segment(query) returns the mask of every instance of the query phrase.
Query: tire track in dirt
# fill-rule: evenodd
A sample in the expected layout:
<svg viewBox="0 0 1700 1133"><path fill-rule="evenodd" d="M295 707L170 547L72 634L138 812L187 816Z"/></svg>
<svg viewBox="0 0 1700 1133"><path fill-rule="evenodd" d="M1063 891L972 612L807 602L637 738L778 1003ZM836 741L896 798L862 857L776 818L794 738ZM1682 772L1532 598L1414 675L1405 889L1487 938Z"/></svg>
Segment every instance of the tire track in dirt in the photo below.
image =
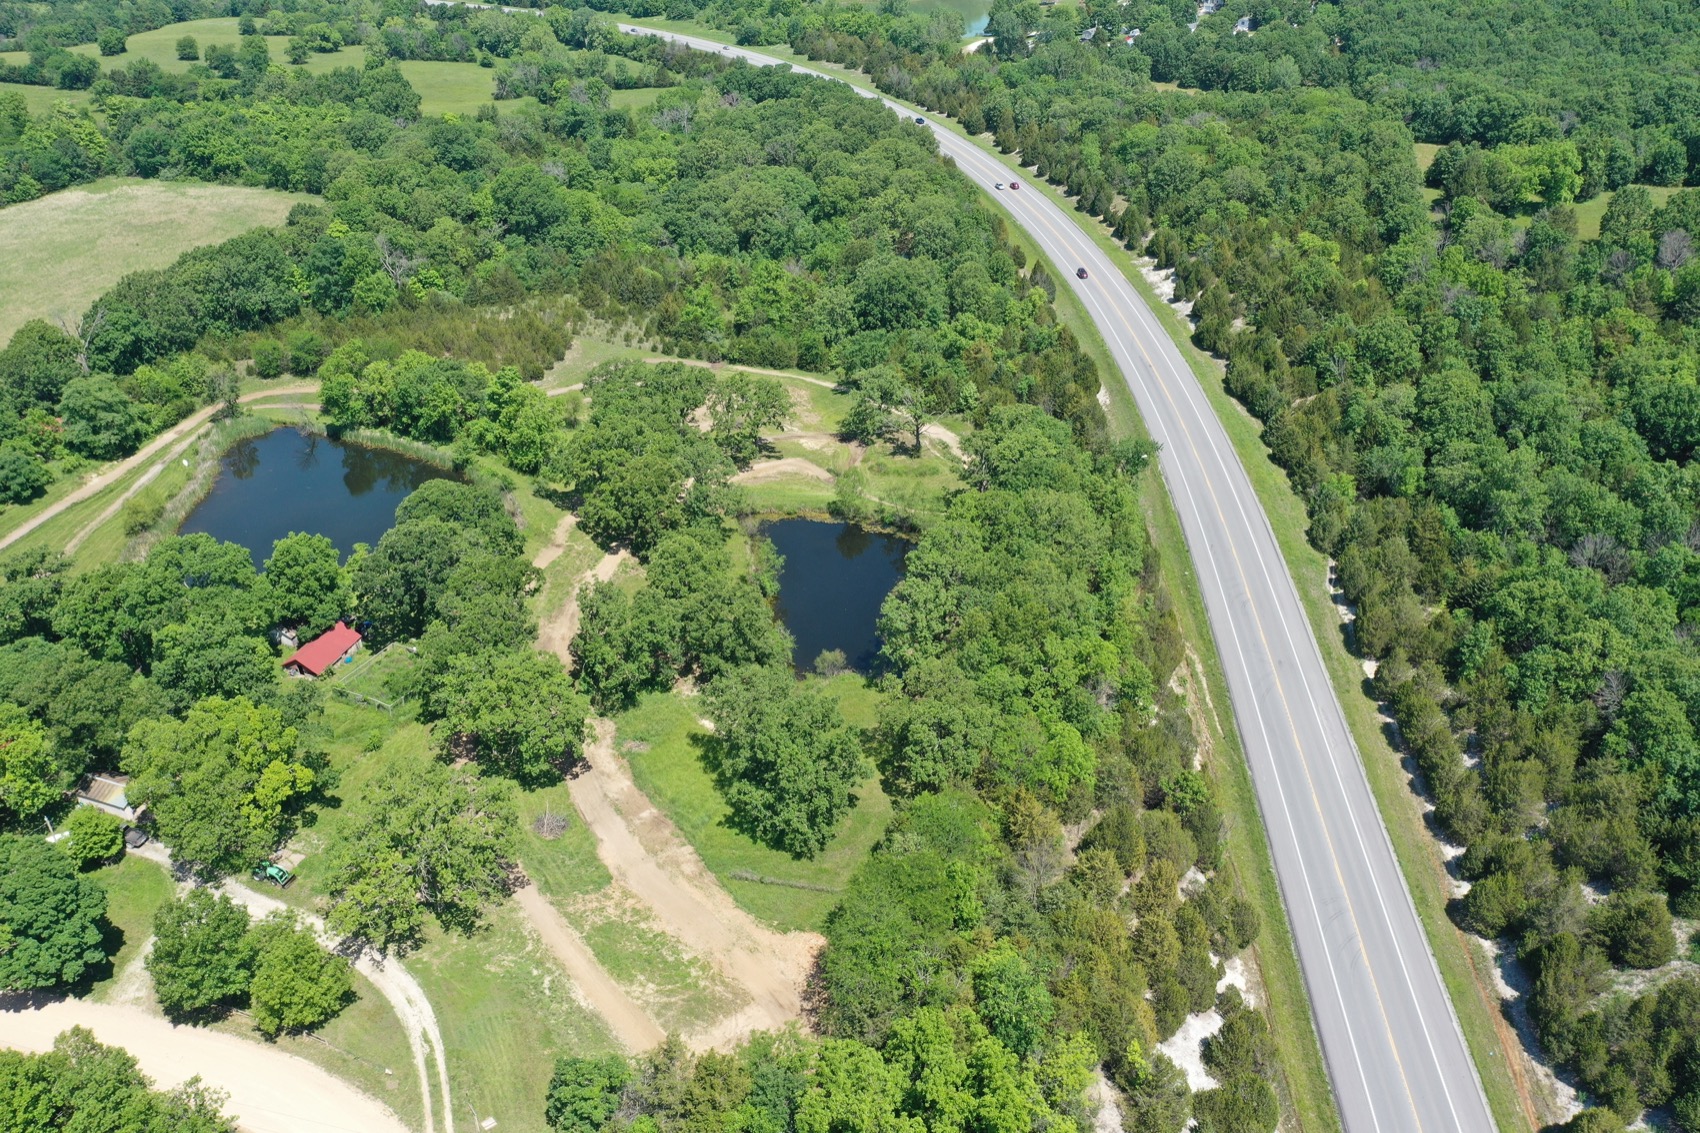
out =
<svg viewBox="0 0 1700 1133"><path fill-rule="evenodd" d="M650 1050L665 1039L665 1033L641 1006L635 1002L601 965L582 938L533 884L528 884L513 893L517 906L573 981L585 1005L603 1019L629 1053L639 1053Z"/></svg>
<svg viewBox="0 0 1700 1133"><path fill-rule="evenodd" d="M353 966L386 998L401 1024L413 1055L420 1088L426 1133L435 1133L436 1126L429 1061L434 1063L441 1097L442 1126L446 1133L454 1133L451 1093L446 1064L445 1044L433 1009L421 986L397 960L380 958L364 950L352 959ZM258 918L291 907L273 897L256 892L229 878L214 887ZM130 852L162 865L176 876L168 849L157 840ZM336 951L341 942L328 931L321 917L295 909L296 915L313 929L324 945Z"/></svg>
<svg viewBox="0 0 1700 1133"><path fill-rule="evenodd" d="M750 1029L776 1028L801 1017L803 987L814 958L825 939L811 933L780 933L760 923L737 905L674 826L634 784L627 763L615 752L613 722L601 718L592 722L596 739L586 746L587 767L570 781L569 787L576 806L597 839L598 855L613 876L649 908L661 928L691 951L704 958L750 997L759 1012L750 1014Z"/></svg>
<svg viewBox="0 0 1700 1133"><path fill-rule="evenodd" d="M585 746L586 764L569 779L569 790L579 812L596 839L598 855L614 879L649 910L659 928L708 963L746 994L751 1003L693 1036L693 1047L731 1043L756 1030L780 1027L800 1017L803 986L823 939L816 934L775 932L739 908L670 821L636 787L626 763L615 753L613 721L591 720L594 739ZM521 890L520 908L592 1002L604 995L611 1006L599 1012L628 1046L643 1040L655 1023L622 991L577 937L551 931L551 921L572 932L534 888L530 897ZM580 576L564 606L541 625L537 646L571 664L570 643L579 626L579 593L587 582L610 580L631 554L617 547ZM562 520L549 544L538 552L533 564L541 568L558 559L576 520L570 515Z"/></svg>
<svg viewBox="0 0 1700 1133"><path fill-rule="evenodd" d="M537 649L555 654L570 670L572 662L569 646L572 639L577 633L580 618L579 593L591 581L606 582L612 579L622 564L632 560L631 554L622 547L608 553L573 583L572 591L561 608L539 625ZM538 552L532 564L540 570L550 564L564 552L567 536L576 524L576 516L568 515L559 523L550 544Z"/></svg>
<svg viewBox="0 0 1700 1133"><path fill-rule="evenodd" d="M56 1035L74 1026L88 1027L100 1042L126 1049L160 1088L172 1088L197 1075L207 1085L228 1093L225 1111L236 1117L245 1133L405 1133L406 1126L382 1103L310 1062L270 1046L199 1027L175 1025L138 1007L70 999L46 1001L21 997L0 997L0 1047L35 1053L50 1050Z"/></svg>

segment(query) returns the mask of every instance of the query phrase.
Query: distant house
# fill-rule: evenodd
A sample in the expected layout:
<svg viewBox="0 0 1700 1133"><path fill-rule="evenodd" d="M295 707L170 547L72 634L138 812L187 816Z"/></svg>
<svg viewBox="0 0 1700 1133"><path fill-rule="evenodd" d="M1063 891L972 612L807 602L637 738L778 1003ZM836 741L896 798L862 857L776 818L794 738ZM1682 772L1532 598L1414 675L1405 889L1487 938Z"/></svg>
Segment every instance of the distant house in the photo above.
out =
<svg viewBox="0 0 1700 1133"><path fill-rule="evenodd" d="M130 804L127 798L128 777L89 774L81 781L75 793L77 803L95 807L129 822L136 821L137 809Z"/></svg>
<svg viewBox="0 0 1700 1133"><path fill-rule="evenodd" d="M351 656L357 649L362 639L360 634L339 620L334 627L305 645L283 661L283 667L292 675L304 677L321 675L339 662Z"/></svg>

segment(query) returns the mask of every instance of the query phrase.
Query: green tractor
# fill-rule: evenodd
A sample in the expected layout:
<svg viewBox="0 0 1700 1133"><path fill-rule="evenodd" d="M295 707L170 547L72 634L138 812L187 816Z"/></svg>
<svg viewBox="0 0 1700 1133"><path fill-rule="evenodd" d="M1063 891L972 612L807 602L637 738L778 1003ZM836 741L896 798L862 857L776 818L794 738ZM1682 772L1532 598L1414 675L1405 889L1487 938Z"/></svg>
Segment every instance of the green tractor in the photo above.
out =
<svg viewBox="0 0 1700 1133"><path fill-rule="evenodd" d="M291 884L295 876L292 872L277 864L269 861L255 865L251 875L254 881L270 881L281 889L286 888Z"/></svg>

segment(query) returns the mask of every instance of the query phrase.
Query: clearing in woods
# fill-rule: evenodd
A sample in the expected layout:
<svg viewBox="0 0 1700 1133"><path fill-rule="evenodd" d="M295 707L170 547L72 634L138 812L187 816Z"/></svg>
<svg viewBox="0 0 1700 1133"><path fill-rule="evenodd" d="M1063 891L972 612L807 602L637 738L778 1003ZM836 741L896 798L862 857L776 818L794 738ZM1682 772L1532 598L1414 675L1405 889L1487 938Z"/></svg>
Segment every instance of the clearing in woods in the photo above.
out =
<svg viewBox="0 0 1700 1133"><path fill-rule="evenodd" d="M18 327L32 318L78 320L96 298L129 272L165 267L191 248L223 241L253 228L281 224L296 203L316 199L307 195L244 187L109 178L0 209L0 344L7 343Z"/></svg>

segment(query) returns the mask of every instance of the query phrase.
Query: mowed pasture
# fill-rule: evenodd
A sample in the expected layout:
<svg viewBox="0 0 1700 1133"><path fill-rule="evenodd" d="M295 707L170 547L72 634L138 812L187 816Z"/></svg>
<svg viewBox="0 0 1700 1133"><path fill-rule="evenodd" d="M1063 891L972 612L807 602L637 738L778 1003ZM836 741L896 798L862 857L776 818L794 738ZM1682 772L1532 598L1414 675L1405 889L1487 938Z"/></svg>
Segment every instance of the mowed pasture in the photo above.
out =
<svg viewBox="0 0 1700 1133"><path fill-rule="evenodd" d="M28 84L0 83L0 93L15 91L23 95L26 108L31 115L39 115L49 112L58 102L65 102L74 106L88 104L92 99L92 93L86 90L68 91L50 87ZM19 55L23 60L27 60L27 55Z"/></svg>
<svg viewBox="0 0 1700 1133"><path fill-rule="evenodd" d="M165 267L188 249L222 241L256 227L279 225L296 203L315 199L307 195L243 187L107 178L0 210L0 344L8 341L19 326L33 318L76 320L105 291L129 272Z"/></svg>
<svg viewBox="0 0 1700 1133"><path fill-rule="evenodd" d="M101 56L96 45L92 43L74 46L68 50L100 60L103 70L127 66L138 60L146 60L171 73L184 73L198 61L178 59L176 47L178 40L186 35L194 37L201 57L209 46L237 47L241 40L237 18L223 17L181 22L128 36L124 54L110 57ZM365 49L357 46L333 53L312 55L304 68L321 72L337 67L362 67ZM285 64L289 36L266 36L266 41L274 63Z"/></svg>
<svg viewBox="0 0 1700 1133"><path fill-rule="evenodd" d="M496 71L470 62L400 61L399 68L421 97L423 115L470 114L493 100ZM177 58L176 44L183 35L193 36L203 57L208 45L236 46L241 42L237 19L228 17L185 21L128 37L125 54L114 57L99 57L96 45L84 43L71 50L100 59L103 68L122 67L142 58L172 73L186 73L196 62ZM299 69L320 74L339 68L363 68L366 54L364 46L352 45L330 53L313 53ZM286 61L289 36L266 36L273 64L297 69ZM504 109L515 108L519 103L505 103Z"/></svg>

